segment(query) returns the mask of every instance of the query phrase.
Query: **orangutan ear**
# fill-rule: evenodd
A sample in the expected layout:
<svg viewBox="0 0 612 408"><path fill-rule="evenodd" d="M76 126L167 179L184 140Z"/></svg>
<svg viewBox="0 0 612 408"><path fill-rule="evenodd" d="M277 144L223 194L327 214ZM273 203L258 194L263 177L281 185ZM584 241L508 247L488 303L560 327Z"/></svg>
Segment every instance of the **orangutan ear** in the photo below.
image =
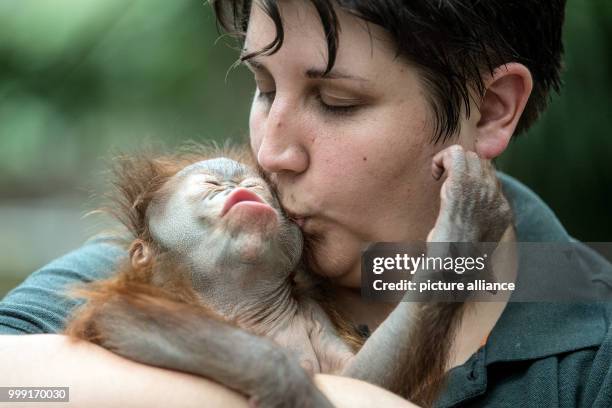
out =
<svg viewBox="0 0 612 408"><path fill-rule="evenodd" d="M144 241L140 239L135 239L132 243L129 248L129 253L131 264L134 269L140 269L146 267L151 264L153 256L153 252L149 244Z"/></svg>
<svg viewBox="0 0 612 408"><path fill-rule="evenodd" d="M526 105L533 86L531 73L524 65L517 63L509 63L495 69L492 75L485 78L485 93L480 106L480 118L477 124L477 130L475 150L480 157L486 159L492 159L500 155L506 148L522 114Z"/></svg>

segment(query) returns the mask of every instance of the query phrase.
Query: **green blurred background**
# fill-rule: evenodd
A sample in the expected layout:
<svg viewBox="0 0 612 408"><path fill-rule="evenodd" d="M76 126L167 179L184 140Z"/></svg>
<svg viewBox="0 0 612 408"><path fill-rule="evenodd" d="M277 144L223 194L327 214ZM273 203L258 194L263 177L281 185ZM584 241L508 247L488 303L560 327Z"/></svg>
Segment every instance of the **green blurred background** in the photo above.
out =
<svg viewBox="0 0 612 408"><path fill-rule="evenodd" d="M108 225L105 219L81 216L98 205L90 192L103 190L105 159L114 148L128 150L143 143L161 141L171 147L188 140L246 138L249 105L254 83L244 68L228 71L238 54L219 38L211 8L201 0L0 0L0 297L23 278L53 258L79 246L87 238ZM612 241L612 169L612 117L612 2L601 0L570 0L567 8L565 88L560 96L554 96L550 110L528 134L519 137L497 165L529 185L548 203L573 235L583 241Z"/></svg>

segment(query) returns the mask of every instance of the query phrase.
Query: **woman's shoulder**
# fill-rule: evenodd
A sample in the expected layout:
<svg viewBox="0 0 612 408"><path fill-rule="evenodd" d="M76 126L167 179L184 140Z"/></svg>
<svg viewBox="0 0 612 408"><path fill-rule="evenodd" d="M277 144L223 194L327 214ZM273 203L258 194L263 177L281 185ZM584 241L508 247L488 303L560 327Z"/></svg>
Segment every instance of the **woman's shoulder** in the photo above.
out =
<svg viewBox="0 0 612 408"><path fill-rule="evenodd" d="M534 406L587 407L612 407L612 327L610 318L612 314L612 304L608 302L595 302L591 303L575 303L523 304L519 307L531 309L521 315L532 320L517 326L517 331L526 331L517 334L499 346L513 348L504 352L493 350L489 365L490 369L489 374L496 379L490 384L494 389L515 395L516 401L528 402Z"/></svg>
<svg viewBox="0 0 612 408"><path fill-rule="evenodd" d="M55 333L61 331L72 309L78 305L79 301L69 296L67 292L72 286L108 277L117 269L117 264L125 255L121 240L111 236L98 236L88 241L81 247L53 261L30 275L18 286L8 293L0 303L0 334L10 334Z"/></svg>
<svg viewBox="0 0 612 408"><path fill-rule="evenodd" d="M525 185L516 179L508 175L498 171L497 176L500 182L502 189L512 208L517 235L518 242L564 242L568 240L569 236L565 229L549 206L533 191Z"/></svg>
<svg viewBox="0 0 612 408"><path fill-rule="evenodd" d="M504 314L489 337L488 342L462 366L457 367L449 372L447 386L437 403L437 407L466 406L497 406L570 407L582 406L607 407L612 406L612 328L611 323L612 303L556 303L518 302L508 304Z"/></svg>

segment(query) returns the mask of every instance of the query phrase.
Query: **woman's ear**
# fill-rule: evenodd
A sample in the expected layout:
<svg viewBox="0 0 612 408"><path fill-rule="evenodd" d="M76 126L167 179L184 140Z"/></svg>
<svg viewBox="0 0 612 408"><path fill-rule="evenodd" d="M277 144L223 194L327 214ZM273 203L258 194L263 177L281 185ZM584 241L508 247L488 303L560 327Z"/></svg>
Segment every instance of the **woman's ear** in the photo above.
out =
<svg viewBox="0 0 612 408"><path fill-rule="evenodd" d="M131 264L134 269L140 269L145 267L151 264L153 256L153 252L149 244L144 241L140 239L135 239L132 243L129 248L129 253Z"/></svg>
<svg viewBox="0 0 612 408"><path fill-rule="evenodd" d="M492 159L498 156L505 150L516 127L526 105L533 86L532 75L524 65L517 63L509 63L495 69L492 75L485 79L485 93L480 106L480 118L477 124L477 130L475 148L476 153L483 159Z"/></svg>

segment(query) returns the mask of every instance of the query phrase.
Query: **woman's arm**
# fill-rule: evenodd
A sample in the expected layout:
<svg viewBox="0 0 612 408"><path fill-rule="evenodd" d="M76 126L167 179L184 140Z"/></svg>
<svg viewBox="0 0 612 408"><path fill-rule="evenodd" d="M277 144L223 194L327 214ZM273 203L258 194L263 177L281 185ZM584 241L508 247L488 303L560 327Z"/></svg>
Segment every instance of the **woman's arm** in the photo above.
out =
<svg viewBox="0 0 612 408"><path fill-rule="evenodd" d="M68 296L66 291L75 284L106 278L112 274L125 253L113 238L96 238L78 249L50 263L31 275L0 302L0 374L0 386L70 386L70 404L49 403L50 406L101 407L158 407L177 406L172 402L181 401L181 406L246 406L246 400L236 393L206 379L143 365L124 359L92 344L71 342L67 336L42 333L56 333L62 331L71 312L81 302Z"/></svg>
<svg viewBox="0 0 612 408"><path fill-rule="evenodd" d="M0 366L4 368L0 373L0 386L31 387L69 387L70 402L64 405L49 402L49 406L80 407L141 407L162 408L175 406L188 407L247 407L246 398L213 382L199 377L143 365L127 360L91 343L70 341L68 337L60 335L43 334L36 335L12 336L8 335L0 336Z"/></svg>
<svg viewBox="0 0 612 408"><path fill-rule="evenodd" d="M418 406L384 389L369 383L347 377L323 374L317 374L314 379L315 384L323 393L337 408L352 407L358 408L363 407L408 408L418 408Z"/></svg>
<svg viewBox="0 0 612 408"><path fill-rule="evenodd" d="M229 323L204 308L171 300L159 293L157 297L143 292L137 285L123 291L108 292L112 294L101 303L94 300L87 307L68 327L67 333L99 345L116 354L137 362L166 369L179 371L210 379L250 397L253 404L261 407L334 408L314 384L311 377L288 351L270 339L262 336L258 336ZM103 292L105 288L99 288L98 292Z"/></svg>
<svg viewBox="0 0 612 408"><path fill-rule="evenodd" d="M43 335L13 336L8 335L0 336L0 364L4 369L0 373L0 386L16 387L31 386L70 386L70 402L65 404L49 403L49 407L86 407L97 408L122 406L127 408L180 406L185 407L247 407L246 398L211 381L190 375L143 365L127 360L90 343L70 341L67 336L47 334ZM387 407L415 407L414 405L383 389L357 380L329 375L319 375L314 378L317 385L336 407L370 407L375 405ZM21 406L21 402L14 405Z"/></svg>
<svg viewBox="0 0 612 408"><path fill-rule="evenodd" d="M84 283L107 278L115 272L119 263L124 259L126 253L117 239L110 237L99 237L88 242L81 247L55 260L28 276L25 281L9 292L0 303L0 334L31 334L58 333L62 331L71 313L82 301L70 296L67 292L74 286Z"/></svg>

